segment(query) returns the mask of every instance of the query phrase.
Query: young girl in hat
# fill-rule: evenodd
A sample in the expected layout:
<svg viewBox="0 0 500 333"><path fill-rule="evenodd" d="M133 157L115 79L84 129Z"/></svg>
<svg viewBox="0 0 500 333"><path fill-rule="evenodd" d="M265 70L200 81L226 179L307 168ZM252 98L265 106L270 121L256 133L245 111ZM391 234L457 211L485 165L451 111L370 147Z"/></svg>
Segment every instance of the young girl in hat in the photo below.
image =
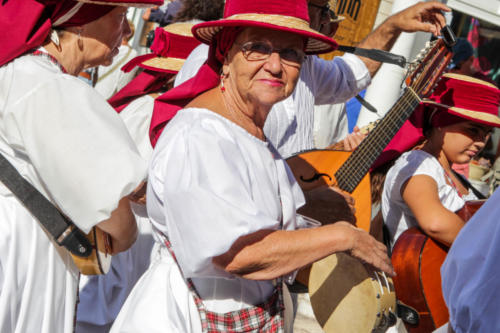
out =
<svg viewBox="0 0 500 333"><path fill-rule="evenodd" d="M385 223L389 230L392 247L403 231L418 225L428 236L450 246L465 222L455 213L463 207L465 202L476 197L459 175L453 172L451 165L468 163L483 149L493 127L500 127L500 119L497 115L500 102L500 92L493 84L470 77L456 74L445 74L439 83L429 100L425 100L412 116L411 120L398 133L390 145L392 151L404 151L417 144L416 148L402 154L389 171L385 181L382 198L382 210Z"/></svg>

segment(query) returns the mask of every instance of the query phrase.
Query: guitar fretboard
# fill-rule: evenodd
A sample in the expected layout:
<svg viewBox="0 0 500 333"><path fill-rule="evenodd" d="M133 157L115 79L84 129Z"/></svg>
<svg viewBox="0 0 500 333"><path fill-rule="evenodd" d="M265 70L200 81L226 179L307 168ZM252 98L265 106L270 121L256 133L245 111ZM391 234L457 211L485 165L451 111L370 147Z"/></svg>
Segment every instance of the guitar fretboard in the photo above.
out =
<svg viewBox="0 0 500 333"><path fill-rule="evenodd" d="M373 130L361 143L353 152L347 160L335 174L338 186L343 190L352 193L359 183L369 170L371 166L399 129L412 113L420 102L418 97L410 90L407 87L400 98Z"/></svg>

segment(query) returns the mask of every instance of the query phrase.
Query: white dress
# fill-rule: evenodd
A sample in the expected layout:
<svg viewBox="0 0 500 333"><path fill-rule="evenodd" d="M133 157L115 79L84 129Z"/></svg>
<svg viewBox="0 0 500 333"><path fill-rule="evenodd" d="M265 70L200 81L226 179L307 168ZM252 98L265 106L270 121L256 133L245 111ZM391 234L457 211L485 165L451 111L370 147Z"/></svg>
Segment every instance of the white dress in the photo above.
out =
<svg viewBox="0 0 500 333"><path fill-rule="evenodd" d="M388 228L390 235L391 248L401 234L409 228L418 226L418 222L404 200L401 195L401 186L411 177L417 175L426 175L431 177L436 181L438 188L438 193L440 200L444 207L453 212L457 211L463 207L466 200L476 199L472 191L467 195L460 197L456 189L446 182L444 170L435 157L421 150L412 150L401 155L396 161L387 174L382 195L382 211L384 222Z"/></svg>
<svg viewBox="0 0 500 333"><path fill-rule="evenodd" d="M208 310L219 312L239 310L265 301L273 291L272 281L251 281L234 276L213 265L212 258L226 252L239 237L263 229L280 229L280 221L282 216L284 229L292 230L307 226L305 220L296 217L295 210L304 203L304 197L286 164L269 144L254 137L237 125L217 114L205 109L191 108L180 111L168 124L160 138L155 149L149 171L148 190L148 214L155 229L168 235L184 276L192 279ZM150 267L135 286L116 320L111 332L200 332L200 321L197 309L177 266L163 244L158 249ZM293 279L292 275L286 279L289 283ZM161 239L156 232L157 239L161 244Z"/></svg>
<svg viewBox="0 0 500 333"><path fill-rule="evenodd" d="M138 148L141 155L148 163L153 152L149 135L149 129L154 107L154 98L148 95L144 95L134 100L122 110L119 114L131 136Z"/></svg>
<svg viewBox="0 0 500 333"><path fill-rule="evenodd" d="M62 73L59 67L45 57L26 55L0 67L0 151L25 178L69 216L81 230L87 232L97 223L108 218L120 199L134 190L145 177L146 169L145 161L140 157L134 144L116 113L94 90L75 77ZM68 252L54 243L19 201L0 182L0 332L72 332L79 274Z"/></svg>
<svg viewBox="0 0 500 333"><path fill-rule="evenodd" d="M500 317L498 312L500 307L499 264L500 242L500 226L499 222L500 210L500 190L496 190L479 211L467 222L454 241L441 268L442 284L443 295L449 310L450 317L449 322L456 333L475 332L500 332Z"/></svg>
<svg viewBox="0 0 500 333"><path fill-rule="evenodd" d="M331 61L327 61L314 56L308 56L302 66L298 82L293 94L286 99L274 105L266 121L264 129L267 138L278 150L285 159L299 152L315 148L314 135L314 106L318 105L343 103L356 95L370 84L371 80L369 72L364 64L356 55L346 54L341 57L336 57ZM208 46L201 43L189 56L177 76L174 85L176 86L194 76L206 59L208 54ZM341 136L335 133L335 137Z"/></svg>
<svg viewBox="0 0 500 333"><path fill-rule="evenodd" d="M126 299L137 281L149 266L152 248L154 243L151 227L145 206L133 204L132 208L137 222L139 234L135 243L130 249L114 256L110 271L106 275L88 276L81 276L80 281L79 301L76 326L76 333L103 333L108 332ZM119 114L136 145L141 155L146 161L150 160L153 151L148 134L155 100L147 94L133 101L125 108Z"/></svg>

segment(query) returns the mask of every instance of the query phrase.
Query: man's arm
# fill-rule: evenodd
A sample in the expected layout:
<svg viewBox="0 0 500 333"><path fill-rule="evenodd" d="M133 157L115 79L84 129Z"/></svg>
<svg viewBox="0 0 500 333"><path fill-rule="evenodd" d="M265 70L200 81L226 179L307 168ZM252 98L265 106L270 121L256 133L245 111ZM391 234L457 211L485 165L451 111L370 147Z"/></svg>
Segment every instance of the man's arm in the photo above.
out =
<svg viewBox="0 0 500 333"><path fill-rule="evenodd" d="M446 24L442 11L448 11L452 10L445 5L435 1L430 2L421 2L414 5L389 17L356 46L363 48L371 49L373 48L387 51L391 49L401 32L413 32L420 31L432 33L439 36L441 28ZM360 57L367 67L372 77L373 77L379 68L381 63L364 57Z"/></svg>

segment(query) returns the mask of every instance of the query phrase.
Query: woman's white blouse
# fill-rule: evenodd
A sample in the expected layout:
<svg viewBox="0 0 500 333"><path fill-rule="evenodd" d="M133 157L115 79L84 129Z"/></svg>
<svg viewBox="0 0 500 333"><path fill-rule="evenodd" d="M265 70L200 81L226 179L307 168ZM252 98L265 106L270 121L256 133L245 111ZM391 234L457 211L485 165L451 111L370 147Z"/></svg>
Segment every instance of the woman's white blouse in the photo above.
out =
<svg viewBox="0 0 500 333"><path fill-rule="evenodd" d="M149 161L153 151L149 135L149 129L154 108L154 98L148 95L144 95L134 100L122 110L119 114L129 133L136 145L140 153L144 160Z"/></svg>
<svg viewBox="0 0 500 333"><path fill-rule="evenodd" d="M384 221L389 231L391 238L391 247L402 233L409 228L418 226L418 222L404 200L401 195L401 188L410 177L417 175L425 175L429 176L437 182L439 198L444 207L453 212L457 211L463 207L466 200L477 198L470 192L467 196L460 197L456 189L446 182L444 170L435 157L421 150L412 150L401 155L396 161L387 174L384 186L382 198L382 210Z"/></svg>
<svg viewBox="0 0 500 333"><path fill-rule="evenodd" d="M273 289L272 281L255 281L237 278L212 264L212 258L227 252L239 237L264 229L279 230L277 229L293 230L306 226L302 219L297 219L294 211L305 202L302 193L286 164L269 144L256 138L237 125L217 114L205 109L190 108L180 111L165 129L155 149L149 171L148 198L148 213L155 228L168 236L185 277L192 278L206 305L219 311L228 311L265 301Z"/></svg>

